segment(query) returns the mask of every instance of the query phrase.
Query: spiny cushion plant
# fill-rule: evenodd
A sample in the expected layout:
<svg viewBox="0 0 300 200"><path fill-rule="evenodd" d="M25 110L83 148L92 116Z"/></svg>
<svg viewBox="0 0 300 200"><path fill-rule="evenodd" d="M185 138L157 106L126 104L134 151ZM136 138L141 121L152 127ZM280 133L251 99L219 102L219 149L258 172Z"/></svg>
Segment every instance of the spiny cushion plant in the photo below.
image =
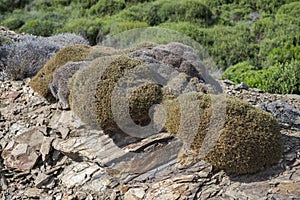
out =
<svg viewBox="0 0 300 200"><path fill-rule="evenodd" d="M50 59L44 66L32 79L30 83L30 85L33 89L36 92L40 95L46 98L47 100L52 101L54 100L49 87L49 83L51 82L53 74L55 71L68 62L71 61L75 62L82 61L86 60L92 49L92 47L86 45L78 44L77 45L69 46L62 49L58 52L57 52L55 56Z"/></svg>
<svg viewBox="0 0 300 200"><path fill-rule="evenodd" d="M68 86L69 81L76 72L77 71L89 65L91 63L87 61L82 61L80 62L69 62L64 65L54 72L52 81L49 85L52 95L61 102L64 108L68 108L69 106L69 102L68 100L70 92Z"/></svg>
<svg viewBox="0 0 300 200"><path fill-rule="evenodd" d="M210 126L212 114L212 106L216 106L216 108L221 108L225 105L219 105L219 103L212 104L212 97L217 98L224 98L224 96L200 95L197 93L188 93L182 96L183 100L188 99L193 101L199 109L199 125L195 133L181 133L180 131L185 129L179 126L190 126L188 115L193 115L185 110L185 119L181 118L182 112L178 99L168 100L163 101L167 112L167 118L166 127L168 131L181 137L187 137L192 138L187 145L195 152L195 158L200 157L219 169L223 169L230 173L244 174L253 173L265 166L274 164L278 162L283 152L283 145L279 126L275 119L269 114L259 109L252 106L248 103L234 97L226 96L226 108L225 122L224 126L220 132L212 132L207 136ZM216 143L208 153L200 156L200 149L206 135L208 139L207 144L213 143L210 138L217 138ZM188 136L182 134L192 134Z"/></svg>
<svg viewBox="0 0 300 200"><path fill-rule="evenodd" d="M115 59L107 69L103 72L100 80L98 86L96 93L96 109L98 121L100 125L104 131L112 132L116 132L120 131L119 127L115 121L114 116L111 105L112 105L112 97L117 104L123 100L129 97L129 109L130 115L133 121L138 124L142 125L146 125L150 120L150 116L148 116L148 111L153 104L159 103L162 99L162 94L160 86L157 84L149 82L145 82L143 85L135 85L135 80L132 82L127 82L128 89L124 87L126 95L119 94L118 92L115 99L113 95L114 90L117 85L119 80L127 73L134 68L143 64L141 61L124 56L120 56L119 58ZM123 115L120 113L116 113L117 116ZM131 87L132 85L136 86Z"/></svg>
<svg viewBox="0 0 300 200"><path fill-rule="evenodd" d="M69 83L70 94L69 97L69 101L71 109L84 123L91 127L95 129L100 129L95 110L96 110L95 104L96 98L96 93L97 85L101 77L101 75L104 71L111 63L111 62L117 58L117 56L103 56L93 60L90 65L76 72Z"/></svg>

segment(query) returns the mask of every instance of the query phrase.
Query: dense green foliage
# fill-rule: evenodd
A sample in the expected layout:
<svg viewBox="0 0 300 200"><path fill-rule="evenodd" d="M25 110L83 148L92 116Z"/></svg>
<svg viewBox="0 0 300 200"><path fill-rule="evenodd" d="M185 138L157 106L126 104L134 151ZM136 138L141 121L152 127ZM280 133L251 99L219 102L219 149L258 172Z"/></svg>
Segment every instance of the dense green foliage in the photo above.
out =
<svg viewBox="0 0 300 200"><path fill-rule="evenodd" d="M171 29L189 36L202 45L212 57L219 69L225 70L230 67L242 66L246 62L255 68L249 68L249 74L253 74L257 70L266 70L284 65L289 65L294 60L299 61L300 25L300 2L296 0L262 0L258 1L236 0L111 0L79 0L75 1L67 0L20 0L11 2L7 0L0 0L0 24L18 32L25 32L37 35L47 36L66 32L77 33L88 39L91 44L99 43L109 35L113 35L130 29L154 26ZM261 84L244 79L247 75L247 70L243 68L243 74L235 73L234 82L243 81L254 87L262 88ZM299 89L292 88L293 93L300 93ZM276 92L283 93L287 90L276 90ZM267 91L274 92L274 90L267 89Z"/></svg>

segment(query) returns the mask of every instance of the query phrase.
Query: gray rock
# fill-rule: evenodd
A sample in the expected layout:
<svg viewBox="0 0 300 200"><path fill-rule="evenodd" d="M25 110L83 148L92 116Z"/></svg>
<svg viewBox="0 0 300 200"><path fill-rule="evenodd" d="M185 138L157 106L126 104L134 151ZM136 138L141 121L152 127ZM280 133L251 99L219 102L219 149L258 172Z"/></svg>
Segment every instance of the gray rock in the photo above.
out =
<svg viewBox="0 0 300 200"><path fill-rule="evenodd" d="M270 102L272 103L262 103L260 106L261 109L266 111L272 114L278 121L280 123L285 126L300 127L300 111L290 106L286 103L274 102Z"/></svg>
<svg viewBox="0 0 300 200"><path fill-rule="evenodd" d="M52 178L53 181L53 179L51 175L48 175L41 172L39 172L37 177L36 177L34 181L35 187L39 188L43 188L41 187L46 186L50 184Z"/></svg>
<svg viewBox="0 0 300 200"><path fill-rule="evenodd" d="M240 84L236 85L234 89L237 90L249 90L249 87L246 83L242 82Z"/></svg>
<svg viewBox="0 0 300 200"><path fill-rule="evenodd" d="M235 83L227 79L223 81L225 84L230 85L235 85Z"/></svg>
<svg viewBox="0 0 300 200"><path fill-rule="evenodd" d="M51 149L52 145L52 141L55 139L52 137L44 137L41 145L40 152L42 156L42 160L45 161L46 161L48 156L49 156Z"/></svg>
<svg viewBox="0 0 300 200"><path fill-rule="evenodd" d="M82 186L92 177L90 176L101 169L98 165L90 163L75 163L66 167L62 173L59 177L63 184L67 186L68 188L72 188L75 186Z"/></svg>
<svg viewBox="0 0 300 200"><path fill-rule="evenodd" d="M44 134L46 134L46 127L35 127L26 131L21 134L17 135L14 139L16 142L20 143L27 144L35 150L40 150L40 148L42 144L44 138Z"/></svg>

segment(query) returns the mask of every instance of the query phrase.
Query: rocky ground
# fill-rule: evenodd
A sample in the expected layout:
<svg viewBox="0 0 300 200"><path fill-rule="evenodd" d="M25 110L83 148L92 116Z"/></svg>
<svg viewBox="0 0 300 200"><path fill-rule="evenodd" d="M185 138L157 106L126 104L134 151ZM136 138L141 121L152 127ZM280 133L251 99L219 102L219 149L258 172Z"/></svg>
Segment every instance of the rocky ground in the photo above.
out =
<svg viewBox="0 0 300 200"><path fill-rule="evenodd" d="M256 89L250 89L245 85L235 85L228 81L222 81L225 92L243 99L273 114L278 120L282 127L281 133L284 140L285 150L283 158L277 165L263 169L256 174L239 176L225 173L224 171L217 170L207 163L200 161L193 165L187 166L181 166L176 160L182 142L166 133L162 133L124 147L119 147L106 135L101 131L88 129L70 110L62 110L59 104L50 104L41 97L34 93L28 85L29 79L22 81L12 81L0 82L0 148L1 153L0 170L0 185L2 199L129 199L234 199L300 199L300 95L284 95L268 94Z"/></svg>

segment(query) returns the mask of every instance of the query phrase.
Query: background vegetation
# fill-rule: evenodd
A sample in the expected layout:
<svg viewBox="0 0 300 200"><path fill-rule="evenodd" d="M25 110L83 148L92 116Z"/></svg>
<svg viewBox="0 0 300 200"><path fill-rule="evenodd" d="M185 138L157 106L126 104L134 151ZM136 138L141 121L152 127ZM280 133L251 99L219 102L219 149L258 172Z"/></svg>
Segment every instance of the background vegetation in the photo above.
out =
<svg viewBox="0 0 300 200"><path fill-rule="evenodd" d="M175 30L191 37L202 45L213 58L219 69L225 71L223 78L232 80L237 83L243 81L253 87L258 87L269 92L280 93L295 93L300 94L300 68L299 64L300 52L300 1L294 0L262 0L258 1L238 0L73 0L18 0L14 1L6 0L0 0L0 24L18 32L24 32L36 35L47 36L66 32L77 33L88 39L91 44L96 44L100 42L109 34L115 34L134 28L154 26Z"/></svg>

